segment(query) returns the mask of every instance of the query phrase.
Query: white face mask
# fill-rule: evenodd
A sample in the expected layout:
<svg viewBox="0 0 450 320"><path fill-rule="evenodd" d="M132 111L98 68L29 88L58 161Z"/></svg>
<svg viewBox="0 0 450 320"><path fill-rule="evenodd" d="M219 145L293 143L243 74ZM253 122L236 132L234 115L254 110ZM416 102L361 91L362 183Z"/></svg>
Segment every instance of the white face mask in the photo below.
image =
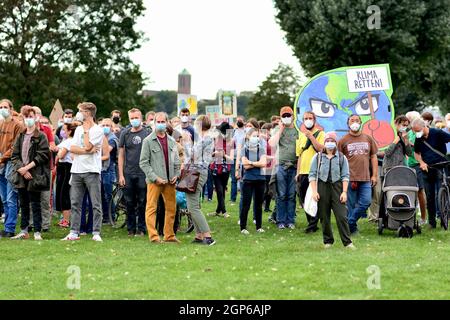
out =
<svg viewBox="0 0 450 320"><path fill-rule="evenodd" d="M252 146L256 146L259 142L259 138L257 137L250 137L249 142L250 145Z"/></svg>
<svg viewBox="0 0 450 320"><path fill-rule="evenodd" d="M423 129L422 131L416 132L416 138L422 138L423 134L424 134Z"/></svg>
<svg viewBox="0 0 450 320"><path fill-rule="evenodd" d="M305 126L307 129L311 129L314 125L314 121L312 120L308 120L304 121Z"/></svg>
<svg viewBox="0 0 450 320"><path fill-rule="evenodd" d="M8 118L10 116L10 112L9 109L2 108L1 110L0 108L0 116L2 116L4 118Z"/></svg>
<svg viewBox="0 0 450 320"><path fill-rule="evenodd" d="M66 123L72 123L73 119L71 118L64 118L64 123L68 124Z"/></svg>
<svg viewBox="0 0 450 320"><path fill-rule="evenodd" d="M350 129L354 132L358 132L360 129L360 124L358 123L353 123L350 127Z"/></svg>
<svg viewBox="0 0 450 320"><path fill-rule="evenodd" d="M330 142L325 142L325 148L330 150L334 150L336 147L336 143L332 141L328 141Z"/></svg>
<svg viewBox="0 0 450 320"><path fill-rule="evenodd" d="M292 117L288 117L286 118L282 118L282 123L285 125L290 125L292 122Z"/></svg>
<svg viewBox="0 0 450 320"><path fill-rule="evenodd" d="M450 128L450 121L447 121L446 124L447 128Z"/></svg>
<svg viewBox="0 0 450 320"><path fill-rule="evenodd" d="M400 127L398 131L402 133L406 132L407 128L408 127L401 126L403 127Z"/></svg>
<svg viewBox="0 0 450 320"><path fill-rule="evenodd" d="M79 112L76 114L76 120L80 122L83 122L84 121L84 117L83 113Z"/></svg>
<svg viewBox="0 0 450 320"><path fill-rule="evenodd" d="M187 116L182 116L181 118L181 122L184 123L190 122L189 121L189 117Z"/></svg>

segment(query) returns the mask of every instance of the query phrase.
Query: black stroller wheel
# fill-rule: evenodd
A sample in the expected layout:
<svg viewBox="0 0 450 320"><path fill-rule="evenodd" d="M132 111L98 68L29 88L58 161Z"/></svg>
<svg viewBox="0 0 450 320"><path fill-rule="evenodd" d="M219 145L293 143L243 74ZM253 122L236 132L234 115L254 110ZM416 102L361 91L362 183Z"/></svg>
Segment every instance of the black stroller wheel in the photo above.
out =
<svg viewBox="0 0 450 320"><path fill-rule="evenodd" d="M381 235L382 235L384 226L383 224L383 220L384 219L380 218L378 220L378 234Z"/></svg>

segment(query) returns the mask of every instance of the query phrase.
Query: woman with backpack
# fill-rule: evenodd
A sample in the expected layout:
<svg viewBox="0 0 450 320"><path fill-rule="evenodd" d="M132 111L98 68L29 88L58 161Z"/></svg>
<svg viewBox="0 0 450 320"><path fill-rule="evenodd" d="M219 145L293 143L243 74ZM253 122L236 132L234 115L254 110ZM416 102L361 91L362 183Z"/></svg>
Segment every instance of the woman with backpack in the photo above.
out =
<svg viewBox="0 0 450 320"><path fill-rule="evenodd" d="M253 207L256 226L256 232L261 233L265 231L262 228L262 207L264 198L265 182L266 180L264 168L266 167L266 150L259 136L259 129L251 128L246 135L244 144L238 155L239 163L241 162L243 167L241 180L242 178L242 207L240 211L240 225L241 233L245 235L249 234L247 227L248 212L252 201L252 196L254 199L254 203Z"/></svg>
<svg viewBox="0 0 450 320"><path fill-rule="evenodd" d="M331 224L331 210L333 210L341 240L345 247L353 249L355 248L350 238L350 232L347 217L346 201L350 175L348 161L344 155L337 150L337 136L335 132L330 132L325 135L323 151L315 155L312 160L309 176L309 180L312 190L312 196L313 200L318 202L317 216L321 219L323 234L323 240L325 248L330 248L334 242Z"/></svg>

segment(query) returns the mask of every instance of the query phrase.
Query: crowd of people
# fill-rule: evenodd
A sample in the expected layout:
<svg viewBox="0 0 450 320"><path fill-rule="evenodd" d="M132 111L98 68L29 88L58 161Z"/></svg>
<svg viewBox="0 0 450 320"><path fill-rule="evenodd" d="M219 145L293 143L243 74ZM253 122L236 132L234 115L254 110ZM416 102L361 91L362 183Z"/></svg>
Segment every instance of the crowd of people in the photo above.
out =
<svg viewBox="0 0 450 320"><path fill-rule="evenodd" d="M351 238L358 232L358 221L369 213L369 221L378 221L378 217L384 215L384 198L380 187L387 170L398 165L409 166L416 171L419 186L420 224L436 228L436 217L440 214L436 199L436 191L439 187L439 172L431 166L444 160L450 149L450 113L445 118L446 122L433 121L433 114L412 111L395 118L396 139L381 152L372 137L363 133L361 116L351 115L348 119L348 133L339 140L336 132L324 132L313 112L304 112L301 131L294 127L294 111L287 105L267 123L238 116L233 123L224 122L214 128L206 115L191 116L187 108L171 119L165 112L148 112L144 115L137 107L127 112L128 119L123 119L120 111L114 109L109 118L97 118L97 106L88 102L79 103L76 111L67 108L55 131L38 107L24 106L16 113L11 100L3 99L0 103L0 191L4 225L0 237L15 239L28 239L32 230L35 240L42 240L42 235L52 227L52 211L61 213L58 227L70 229L65 241L79 240L82 234L92 234L93 241L102 241L101 229L114 215L112 194L115 184L124 189L128 236L148 236L152 243L178 243L176 221L178 196L176 186L186 165L200 172L198 185L195 192L183 194L195 229L194 244L215 245L210 228L201 207L202 200L211 201L215 191L217 200L216 211L207 215L228 218L227 206L239 205L239 228L243 235L249 235L249 210L253 211L252 219L257 233L264 233L263 211L269 214L268 223L275 223L278 229L295 229L299 218L296 214L297 198L304 208L308 189L312 189L312 199L317 202L317 215L305 211L307 225L305 233L313 233L322 228L324 245L328 249L334 242L331 224L331 211L335 216L340 238L345 247L355 248ZM15 232L20 210L20 232ZM230 198L226 195L230 181ZM164 220L158 222L161 212ZM241 196L237 205L239 190Z"/></svg>

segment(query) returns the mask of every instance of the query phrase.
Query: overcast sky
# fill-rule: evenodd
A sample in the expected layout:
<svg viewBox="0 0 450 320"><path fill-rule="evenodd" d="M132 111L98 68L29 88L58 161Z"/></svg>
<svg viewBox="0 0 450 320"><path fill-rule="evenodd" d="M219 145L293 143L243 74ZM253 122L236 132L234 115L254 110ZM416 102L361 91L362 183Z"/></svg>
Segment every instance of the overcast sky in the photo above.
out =
<svg viewBox="0 0 450 320"><path fill-rule="evenodd" d="M145 16L138 21L137 29L143 31L149 40L137 51L132 54L133 61L141 66L141 70L150 78L150 82L144 88L152 90L177 90L177 75L185 68L192 74L192 94L198 95L199 99L214 98L219 89L242 91L254 91L274 68L281 62L292 66L297 73L301 75L301 68L290 47L285 43L284 34L275 20L275 10L272 0L144 0L147 10Z"/></svg>

